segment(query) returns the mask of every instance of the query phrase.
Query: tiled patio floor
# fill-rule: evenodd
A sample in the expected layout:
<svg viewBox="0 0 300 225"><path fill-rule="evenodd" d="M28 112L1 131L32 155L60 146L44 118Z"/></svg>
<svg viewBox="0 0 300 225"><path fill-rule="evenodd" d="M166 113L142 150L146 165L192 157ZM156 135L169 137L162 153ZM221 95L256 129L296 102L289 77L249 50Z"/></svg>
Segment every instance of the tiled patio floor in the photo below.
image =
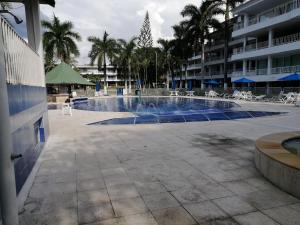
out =
<svg viewBox="0 0 300 225"><path fill-rule="evenodd" d="M75 225L79 224L102 225L226 225L300 225L300 201L276 188L262 177L256 170L253 163L254 141L257 137L268 133L300 129L300 109L284 106L275 106L272 110L289 110L290 114L278 117L259 118L254 120L205 122L199 123L129 126L85 126L86 122L94 122L111 114L80 111L74 111L74 117L64 117L57 111L50 111L51 136L41 157L41 164L20 217L21 225Z"/></svg>

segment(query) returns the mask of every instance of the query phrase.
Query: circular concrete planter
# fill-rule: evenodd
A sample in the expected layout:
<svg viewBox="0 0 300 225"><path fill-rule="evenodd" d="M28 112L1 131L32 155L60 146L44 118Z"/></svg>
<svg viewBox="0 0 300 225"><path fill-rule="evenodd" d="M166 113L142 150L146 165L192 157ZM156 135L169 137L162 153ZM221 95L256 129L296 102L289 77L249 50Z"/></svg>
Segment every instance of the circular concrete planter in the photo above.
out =
<svg viewBox="0 0 300 225"><path fill-rule="evenodd" d="M255 162L257 168L267 179L280 188L284 191L291 194L300 199L300 157L286 150L282 145L283 142L289 139L300 137L300 132L289 132L287 133L279 133L265 136L261 138L256 141Z"/></svg>

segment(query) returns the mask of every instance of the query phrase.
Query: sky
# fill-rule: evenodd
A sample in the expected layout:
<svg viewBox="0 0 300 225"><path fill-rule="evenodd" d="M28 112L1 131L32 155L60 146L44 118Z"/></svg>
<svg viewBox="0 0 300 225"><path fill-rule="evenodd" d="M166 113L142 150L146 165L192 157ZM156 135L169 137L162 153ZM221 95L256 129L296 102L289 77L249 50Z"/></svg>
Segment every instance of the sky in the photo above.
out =
<svg viewBox="0 0 300 225"><path fill-rule="evenodd" d="M105 30L114 38L122 38L127 40L133 36L138 36L147 10L149 11L152 33L153 38L155 42L159 38L172 38L173 34L171 26L179 22L182 18L180 13L186 4L200 4L200 0L83 0L56 0L56 7L52 8L48 6L42 6L41 9L42 13L49 18L53 17L53 13L62 20L68 20L73 22L76 31L79 32L82 37L82 41L78 43L80 52L80 56L77 60L79 64L85 64L89 63L88 53L92 45L87 41L87 37L92 36L102 37Z"/></svg>
<svg viewBox="0 0 300 225"><path fill-rule="evenodd" d="M79 64L85 64L89 63L88 53L92 45L87 41L87 37L92 36L102 37L105 30L114 38L122 38L127 40L133 36L138 36L145 17L146 11L149 11L152 33L153 38L155 42L159 38L172 38L173 34L171 27L182 19L180 13L186 4L191 4L200 5L201 0L66 0L56 0L56 7L54 8L45 5L41 6L41 17L44 19L51 19L55 13L62 21L67 20L73 22L75 31L79 32L82 38L82 42L78 42L80 52L80 56L77 60ZM20 8L15 7L18 15L24 18L24 8L20 7ZM21 35L26 36L26 29L20 25L17 29L23 34Z"/></svg>

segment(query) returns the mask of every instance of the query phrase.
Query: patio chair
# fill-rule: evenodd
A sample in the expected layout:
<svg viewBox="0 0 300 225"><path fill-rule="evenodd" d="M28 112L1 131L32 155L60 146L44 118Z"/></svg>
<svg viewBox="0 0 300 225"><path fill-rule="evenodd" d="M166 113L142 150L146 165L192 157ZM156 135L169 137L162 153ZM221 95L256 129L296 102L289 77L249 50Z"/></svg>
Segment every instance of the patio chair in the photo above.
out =
<svg viewBox="0 0 300 225"><path fill-rule="evenodd" d="M298 93L296 98L295 105L295 106L300 107L300 93Z"/></svg>
<svg viewBox="0 0 300 225"><path fill-rule="evenodd" d="M68 115L72 116L72 109L70 104L68 103L63 103L62 106L62 115Z"/></svg>
<svg viewBox="0 0 300 225"><path fill-rule="evenodd" d="M297 94L293 92L289 92L282 100L283 103L286 104L290 103L292 104L296 102L296 98Z"/></svg>
<svg viewBox="0 0 300 225"><path fill-rule="evenodd" d="M215 98L219 96L218 93L212 90L210 92L209 90L208 97Z"/></svg>

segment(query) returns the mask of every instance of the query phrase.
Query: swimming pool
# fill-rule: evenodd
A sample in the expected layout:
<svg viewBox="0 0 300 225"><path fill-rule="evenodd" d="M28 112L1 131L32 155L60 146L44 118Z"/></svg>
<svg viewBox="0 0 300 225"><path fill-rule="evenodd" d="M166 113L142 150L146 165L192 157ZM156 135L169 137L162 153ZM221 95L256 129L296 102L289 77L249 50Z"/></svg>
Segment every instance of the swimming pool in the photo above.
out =
<svg viewBox="0 0 300 225"><path fill-rule="evenodd" d="M86 102L75 103L73 107L79 110L97 111L106 112L132 112L134 116L133 117L119 118L115 118L90 124L94 125L131 124L142 124L165 123L195 122L200 121L227 120L241 119L277 115L281 113L275 112L251 111L243 111L239 105L235 103L227 101L207 100L190 98L174 97L144 97L140 98L136 97L131 97L127 98L112 98L92 99Z"/></svg>

